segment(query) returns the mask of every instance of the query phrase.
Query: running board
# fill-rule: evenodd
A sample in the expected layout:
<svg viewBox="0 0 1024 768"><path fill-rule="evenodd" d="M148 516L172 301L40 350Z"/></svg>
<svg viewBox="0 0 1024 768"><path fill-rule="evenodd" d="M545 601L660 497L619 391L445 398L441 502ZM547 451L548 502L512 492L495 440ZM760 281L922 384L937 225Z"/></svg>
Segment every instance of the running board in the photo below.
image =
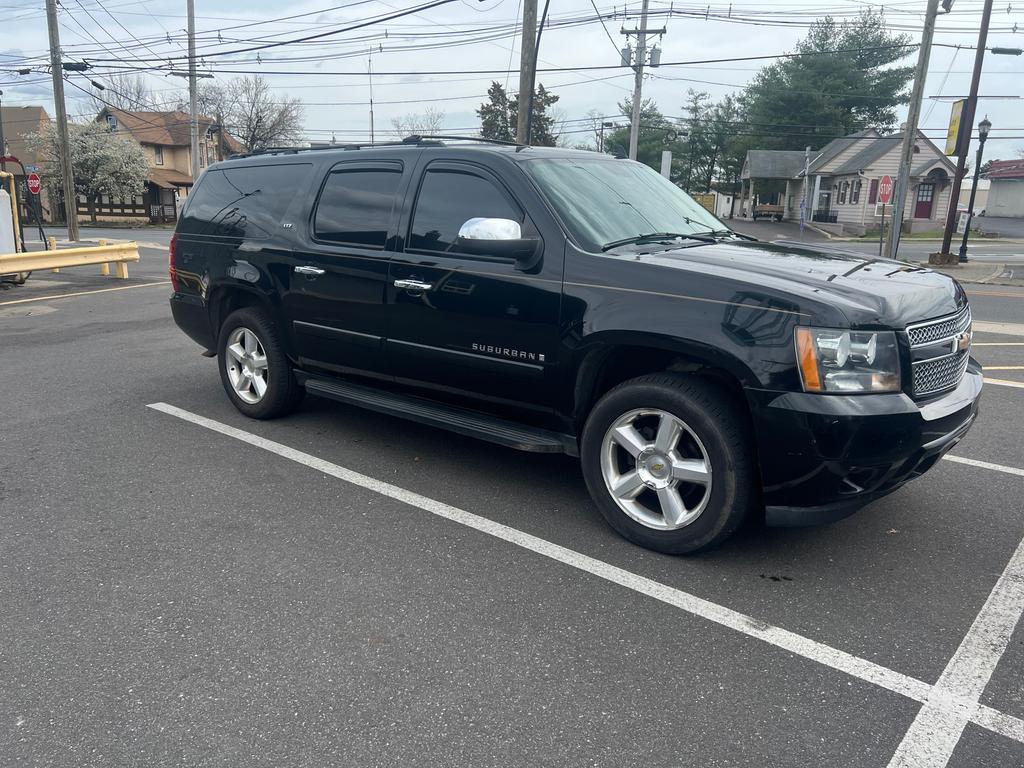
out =
<svg viewBox="0 0 1024 768"><path fill-rule="evenodd" d="M371 388L339 380L305 377L304 386L309 393L397 417L444 429L507 447L528 452L578 454L576 442L572 436L519 424L476 412L411 396Z"/></svg>

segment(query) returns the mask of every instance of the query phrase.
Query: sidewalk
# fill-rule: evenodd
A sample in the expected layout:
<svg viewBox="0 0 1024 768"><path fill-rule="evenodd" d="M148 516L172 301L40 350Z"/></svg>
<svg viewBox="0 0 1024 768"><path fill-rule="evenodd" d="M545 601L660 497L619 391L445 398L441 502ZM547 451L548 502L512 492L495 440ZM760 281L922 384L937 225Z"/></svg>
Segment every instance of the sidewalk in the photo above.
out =
<svg viewBox="0 0 1024 768"><path fill-rule="evenodd" d="M1024 277L1002 277L1007 270L1006 265L993 263L970 263L962 265L952 265L944 266L930 265L925 262L918 262L923 266L950 276L962 283L1013 286L1024 287ZM1010 274L1024 274L1020 271L1014 271Z"/></svg>

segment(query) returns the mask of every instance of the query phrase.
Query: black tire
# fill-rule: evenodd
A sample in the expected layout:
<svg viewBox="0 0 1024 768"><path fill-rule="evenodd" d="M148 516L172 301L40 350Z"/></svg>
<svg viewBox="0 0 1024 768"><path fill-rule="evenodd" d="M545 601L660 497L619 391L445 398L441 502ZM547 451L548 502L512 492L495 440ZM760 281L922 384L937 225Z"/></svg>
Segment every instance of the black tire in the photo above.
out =
<svg viewBox="0 0 1024 768"><path fill-rule="evenodd" d="M300 404L305 394L305 389L296 381L290 361L285 353L279 330L265 311L254 307L246 307L231 313L222 324L219 335L217 360L222 383L233 405L242 413L251 418L263 420L274 418L288 414ZM232 337L239 329L247 329L255 335L265 355L266 361L266 390L257 402L247 402L236 390L231 381L227 348Z"/></svg>
<svg viewBox="0 0 1024 768"><path fill-rule="evenodd" d="M668 554L688 554L713 548L732 535L761 502L760 485L752 433L747 419L735 402L708 380L672 373L659 373L636 378L617 386L602 397L588 416L581 443L581 460L584 477L591 496L609 525L627 539L646 548ZM712 469L711 487L702 512L691 522L672 530L657 530L639 522L625 512L614 499L602 471L602 454L606 433L621 416L637 409L656 409L670 414L685 423L702 445Z"/></svg>

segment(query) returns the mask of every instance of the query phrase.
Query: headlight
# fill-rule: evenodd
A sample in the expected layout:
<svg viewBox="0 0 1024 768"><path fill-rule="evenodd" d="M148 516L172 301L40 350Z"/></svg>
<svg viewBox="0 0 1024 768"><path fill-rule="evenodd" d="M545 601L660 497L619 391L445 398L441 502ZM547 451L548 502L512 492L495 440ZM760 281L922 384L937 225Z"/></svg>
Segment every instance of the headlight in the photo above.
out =
<svg viewBox="0 0 1024 768"><path fill-rule="evenodd" d="M877 392L894 392L900 390L900 371L898 349L895 335L892 331L869 332L798 327L795 336L798 361L804 390L808 392L860 393Z"/></svg>

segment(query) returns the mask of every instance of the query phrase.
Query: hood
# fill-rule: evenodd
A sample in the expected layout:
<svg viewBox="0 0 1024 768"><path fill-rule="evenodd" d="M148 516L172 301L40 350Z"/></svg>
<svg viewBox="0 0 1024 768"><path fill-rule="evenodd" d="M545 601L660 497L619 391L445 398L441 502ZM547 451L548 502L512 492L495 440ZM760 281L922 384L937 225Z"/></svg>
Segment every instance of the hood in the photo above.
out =
<svg viewBox="0 0 1024 768"><path fill-rule="evenodd" d="M644 246L623 257L634 259L642 252L641 261L646 264L697 272L743 282L813 303L819 303L843 313L851 326L878 326L901 328L911 323L954 313L967 302L963 289L952 278L927 268L890 260L872 258L850 252L792 244L721 241L713 244L662 251L647 252Z"/></svg>

